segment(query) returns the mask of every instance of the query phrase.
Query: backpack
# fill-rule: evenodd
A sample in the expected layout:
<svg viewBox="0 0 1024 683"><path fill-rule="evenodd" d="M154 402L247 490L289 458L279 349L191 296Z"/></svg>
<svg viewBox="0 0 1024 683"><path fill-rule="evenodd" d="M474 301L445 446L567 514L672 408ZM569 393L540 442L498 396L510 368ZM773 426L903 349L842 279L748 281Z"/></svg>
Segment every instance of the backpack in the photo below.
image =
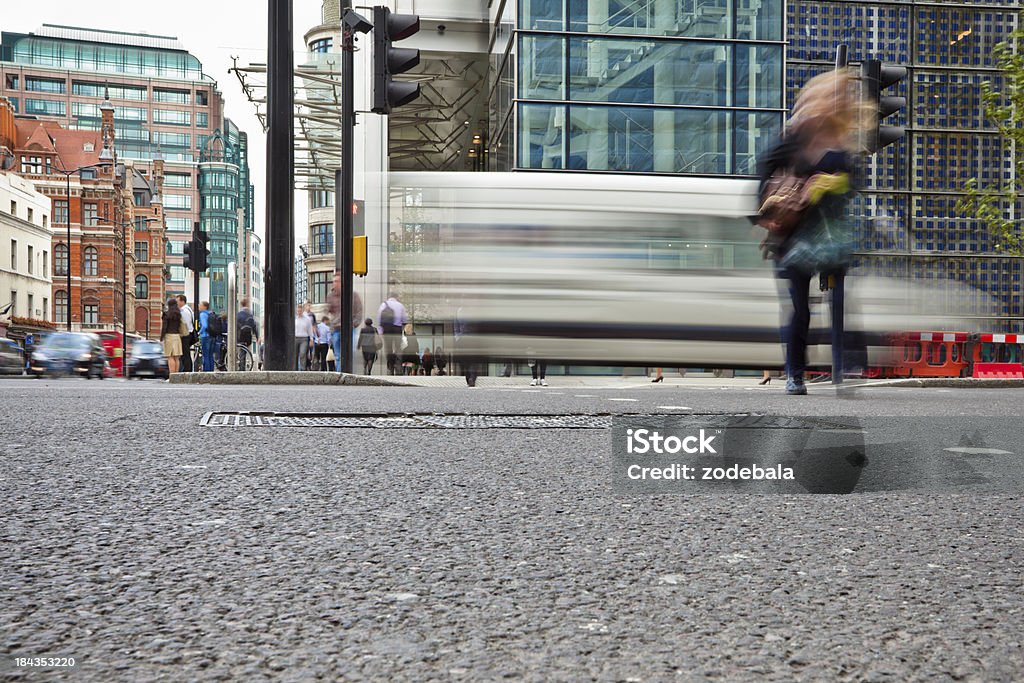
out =
<svg viewBox="0 0 1024 683"><path fill-rule="evenodd" d="M810 178L797 175L791 168L776 170L765 183L760 196L760 205L756 223L772 234L781 237L788 237L800 223L811 206L809 187Z"/></svg>
<svg viewBox="0 0 1024 683"><path fill-rule="evenodd" d="M212 309L208 311L207 326L207 332L209 336L220 336L223 332L220 318Z"/></svg>
<svg viewBox="0 0 1024 683"><path fill-rule="evenodd" d="M380 322L383 327L395 327L395 312L386 301L385 303L385 307L380 316Z"/></svg>

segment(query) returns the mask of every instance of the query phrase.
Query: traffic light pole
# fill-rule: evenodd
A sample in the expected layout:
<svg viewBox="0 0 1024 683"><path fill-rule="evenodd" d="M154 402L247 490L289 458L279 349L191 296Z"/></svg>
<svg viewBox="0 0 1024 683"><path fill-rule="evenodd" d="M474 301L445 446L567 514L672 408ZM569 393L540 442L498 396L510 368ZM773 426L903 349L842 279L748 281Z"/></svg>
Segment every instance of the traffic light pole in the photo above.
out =
<svg viewBox="0 0 1024 683"><path fill-rule="evenodd" d="M198 317L200 289L200 273L193 269L193 296L191 300L191 307L193 311L196 337L198 340ZM196 246L199 241L198 236L200 228L200 223L196 220L190 242L192 251L198 248ZM192 256L192 258L197 258L197 256ZM191 353L190 349L186 352Z"/></svg>
<svg viewBox="0 0 1024 683"><path fill-rule="evenodd" d="M352 373L352 360L353 276L353 257L352 253L354 188L353 178L354 164L353 144L355 120L354 101L354 31L346 20L347 16L352 11L349 0L345 0L343 4L342 29L341 75L342 83L342 113L341 128L342 168L335 173L335 221L336 229L335 252L335 271L341 274L340 283L339 321L335 321L341 332L340 348L342 357L335 359L343 373Z"/></svg>
<svg viewBox="0 0 1024 683"><path fill-rule="evenodd" d="M267 155L266 264L265 275L266 311L264 361L265 369L275 371L295 370L294 351L294 174L293 144L294 88L293 27L292 0L268 0L269 17L267 73Z"/></svg>

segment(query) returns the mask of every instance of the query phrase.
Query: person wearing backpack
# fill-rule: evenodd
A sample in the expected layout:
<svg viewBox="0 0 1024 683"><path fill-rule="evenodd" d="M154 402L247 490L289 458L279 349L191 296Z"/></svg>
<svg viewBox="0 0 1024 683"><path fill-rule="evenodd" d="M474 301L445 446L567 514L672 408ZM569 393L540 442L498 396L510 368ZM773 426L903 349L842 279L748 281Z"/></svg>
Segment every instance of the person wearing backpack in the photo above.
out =
<svg viewBox="0 0 1024 683"><path fill-rule="evenodd" d="M383 348L387 362L388 374L393 376L402 372L400 359L402 338L402 330L407 321L405 306L396 297L394 292L390 292L386 301L381 304L378 310L378 316L384 340Z"/></svg>
<svg viewBox="0 0 1024 683"><path fill-rule="evenodd" d="M214 329L219 329L219 319L210 310L210 303L203 300L200 304L199 323L199 336L202 352L202 372L213 372L215 367L215 355L214 346L219 332L214 333Z"/></svg>

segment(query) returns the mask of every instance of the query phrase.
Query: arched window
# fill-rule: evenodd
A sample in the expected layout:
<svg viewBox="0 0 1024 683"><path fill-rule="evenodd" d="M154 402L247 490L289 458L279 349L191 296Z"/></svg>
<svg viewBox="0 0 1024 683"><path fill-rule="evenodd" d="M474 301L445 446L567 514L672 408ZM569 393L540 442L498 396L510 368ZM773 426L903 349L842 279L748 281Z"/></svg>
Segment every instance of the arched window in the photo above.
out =
<svg viewBox="0 0 1024 683"><path fill-rule="evenodd" d="M99 261L98 250L94 247L87 247L84 252L83 269L83 275L88 276L98 276L99 272Z"/></svg>
<svg viewBox="0 0 1024 683"><path fill-rule="evenodd" d="M54 304L55 308L54 313L54 320L57 322L67 323L68 307L68 293L64 290L59 290L55 292Z"/></svg>
<svg viewBox="0 0 1024 683"><path fill-rule="evenodd" d="M69 258L69 253L68 246L63 243L56 245L54 252L54 276L65 276L68 274Z"/></svg>
<svg viewBox="0 0 1024 683"><path fill-rule="evenodd" d="M149 298L148 285L148 278L144 275L136 275L135 282L135 297L137 300Z"/></svg>

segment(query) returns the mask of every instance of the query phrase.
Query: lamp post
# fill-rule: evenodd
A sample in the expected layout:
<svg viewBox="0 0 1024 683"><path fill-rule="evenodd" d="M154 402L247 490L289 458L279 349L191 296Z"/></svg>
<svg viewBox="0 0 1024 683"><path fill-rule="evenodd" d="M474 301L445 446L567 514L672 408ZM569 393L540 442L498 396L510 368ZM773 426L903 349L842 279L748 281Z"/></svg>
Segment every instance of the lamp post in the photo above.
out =
<svg viewBox="0 0 1024 683"><path fill-rule="evenodd" d="M70 185L70 177L75 174L85 170L113 166L112 162L99 162L99 163L83 166L70 171L62 168L54 169L59 173L65 176L66 180L66 190L67 212L66 218L67 232L67 247L68 253L67 276L67 330L71 332L72 326L72 300L71 293L72 289L71 272L71 265L72 261L71 254ZM80 216L84 213L84 207L80 211Z"/></svg>
<svg viewBox="0 0 1024 683"><path fill-rule="evenodd" d="M118 222L104 218L96 218L97 222L120 226L122 231L122 277L121 279L122 291L122 373L124 378L128 380L127 349L127 296L126 292L127 286L127 272L126 265L127 243L127 227L132 224L130 221L124 221ZM154 222L159 222L159 219L154 217L147 217L142 220L147 223Z"/></svg>

